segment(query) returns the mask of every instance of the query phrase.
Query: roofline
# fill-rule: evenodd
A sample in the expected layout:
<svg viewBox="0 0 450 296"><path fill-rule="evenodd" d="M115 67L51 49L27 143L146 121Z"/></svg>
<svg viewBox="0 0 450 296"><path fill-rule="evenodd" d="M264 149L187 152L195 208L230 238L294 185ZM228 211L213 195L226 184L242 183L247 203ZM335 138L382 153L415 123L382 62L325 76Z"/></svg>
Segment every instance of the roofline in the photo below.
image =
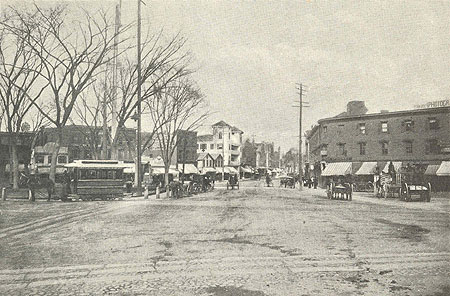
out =
<svg viewBox="0 0 450 296"><path fill-rule="evenodd" d="M352 120L368 118L377 117L384 117L399 116L407 114L425 113L433 113L450 112L450 107L439 107L435 108L415 109L389 112L381 113L372 113L359 115L325 118L318 120L319 125L324 122L339 121L348 120Z"/></svg>

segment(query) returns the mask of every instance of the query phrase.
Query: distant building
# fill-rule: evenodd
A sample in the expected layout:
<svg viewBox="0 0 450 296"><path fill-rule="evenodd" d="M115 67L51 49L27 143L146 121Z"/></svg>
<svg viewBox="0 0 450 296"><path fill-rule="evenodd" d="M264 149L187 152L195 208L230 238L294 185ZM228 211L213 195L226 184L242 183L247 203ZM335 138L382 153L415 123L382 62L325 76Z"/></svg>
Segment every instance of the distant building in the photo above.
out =
<svg viewBox="0 0 450 296"><path fill-rule="evenodd" d="M223 158L224 166L239 167L241 163L241 155L242 137L243 131L235 127L230 125L223 121L220 121L211 126L211 134L204 135L200 135L196 138L198 143L197 150L198 153L208 153L222 156Z"/></svg>
<svg viewBox="0 0 450 296"><path fill-rule="evenodd" d="M274 143L270 143L264 141L260 143L256 143L247 139L244 143L242 147L242 164L251 166L255 168L280 168L280 147L276 151L274 147Z"/></svg>
<svg viewBox="0 0 450 296"><path fill-rule="evenodd" d="M34 135L33 133L23 132L18 134L18 139L17 146L19 165L19 170L25 170L30 163L31 151L31 147ZM12 158L9 148L10 142L10 134L6 132L0 132L0 179L6 177L6 175L9 171L9 165Z"/></svg>

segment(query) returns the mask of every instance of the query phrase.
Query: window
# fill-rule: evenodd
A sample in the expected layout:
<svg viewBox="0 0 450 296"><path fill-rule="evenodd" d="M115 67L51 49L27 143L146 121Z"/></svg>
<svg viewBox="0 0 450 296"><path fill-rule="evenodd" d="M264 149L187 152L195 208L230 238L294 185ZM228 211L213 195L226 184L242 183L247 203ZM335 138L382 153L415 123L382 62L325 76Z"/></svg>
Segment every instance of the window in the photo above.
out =
<svg viewBox="0 0 450 296"><path fill-rule="evenodd" d="M427 141L426 142L426 147L425 145L426 154L439 154L440 152L440 148L437 139L432 139Z"/></svg>
<svg viewBox="0 0 450 296"><path fill-rule="evenodd" d="M346 156L347 154L347 152L345 148L346 144L344 143L338 143L338 146L339 154L342 155Z"/></svg>
<svg viewBox="0 0 450 296"><path fill-rule="evenodd" d="M218 137L220 139L222 139L222 134L223 133L219 132Z"/></svg>
<svg viewBox="0 0 450 296"><path fill-rule="evenodd" d="M381 123L381 132L386 133L388 132L388 122L386 121L382 122Z"/></svg>
<svg viewBox="0 0 450 296"><path fill-rule="evenodd" d="M207 149L207 144L203 144L205 143L201 144L200 145L200 149L203 150L203 151Z"/></svg>
<svg viewBox="0 0 450 296"><path fill-rule="evenodd" d="M405 152L408 154L412 154L413 152L413 150L412 141L405 141Z"/></svg>
<svg viewBox="0 0 450 296"><path fill-rule="evenodd" d="M414 121L410 119L406 120L403 123L403 125L405 129L405 131L412 131L414 126Z"/></svg>
<svg viewBox="0 0 450 296"><path fill-rule="evenodd" d="M231 150L231 144L229 144L229 150Z"/></svg>
<svg viewBox="0 0 450 296"><path fill-rule="evenodd" d="M210 149L214 149L214 144L210 144Z"/></svg>
<svg viewBox="0 0 450 296"><path fill-rule="evenodd" d="M326 134L327 132L327 126L323 126L323 133Z"/></svg>
<svg viewBox="0 0 450 296"><path fill-rule="evenodd" d="M59 164L66 164L67 162L67 156L63 155L59 156L58 155L57 162Z"/></svg>
<svg viewBox="0 0 450 296"><path fill-rule="evenodd" d="M429 119L429 127L431 130L435 130L439 129L439 123L437 119L438 118L432 117L430 118Z"/></svg>
<svg viewBox="0 0 450 296"><path fill-rule="evenodd" d="M36 164L43 164L44 162L44 156L42 155L37 155L36 157L35 155L35 160Z"/></svg>
<svg viewBox="0 0 450 296"><path fill-rule="evenodd" d="M381 149L382 155L388 155L388 142L381 142Z"/></svg>
<svg viewBox="0 0 450 296"><path fill-rule="evenodd" d="M365 142L361 142L359 143L360 149L360 155L365 155L366 153L366 144Z"/></svg>
<svg viewBox="0 0 450 296"><path fill-rule="evenodd" d="M366 128L365 123L359 123L359 130L360 134L366 134Z"/></svg>
<svg viewBox="0 0 450 296"><path fill-rule="evenodd" d="M50 164L52 163L52 155L48 155L47 158L47 163Z"/></svg>
<svg viewBox="0 0 450 296"><path fill-rule="evenodd" d="M217 149L223 149L223 144L217 144Z"/></svg>

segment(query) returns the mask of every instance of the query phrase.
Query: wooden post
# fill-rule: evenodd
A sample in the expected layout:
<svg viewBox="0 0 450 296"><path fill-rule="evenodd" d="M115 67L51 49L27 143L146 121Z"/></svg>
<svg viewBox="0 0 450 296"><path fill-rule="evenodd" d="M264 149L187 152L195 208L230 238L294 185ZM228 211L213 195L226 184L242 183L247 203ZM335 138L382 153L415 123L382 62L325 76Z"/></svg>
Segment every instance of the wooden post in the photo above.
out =
<svg viewBox="0 0 450 296"><path fill-rule="evenodd" d="M149 186L145 186L144 197L144 199L148 199L149 192L148 187Z"/></svg>
<svg viewBox="0 0 450 296"><path fill-rule="evenodd" d="M159 184L156 188L156 199L160 199L160 189Z"/></svg>
<svg viewBox="0 0 450 296"><path fill-rule="evenodd" d="M6 189L4 186L2 189L2 200L5 201L6 201L7 196L6 195Z"/></svg>

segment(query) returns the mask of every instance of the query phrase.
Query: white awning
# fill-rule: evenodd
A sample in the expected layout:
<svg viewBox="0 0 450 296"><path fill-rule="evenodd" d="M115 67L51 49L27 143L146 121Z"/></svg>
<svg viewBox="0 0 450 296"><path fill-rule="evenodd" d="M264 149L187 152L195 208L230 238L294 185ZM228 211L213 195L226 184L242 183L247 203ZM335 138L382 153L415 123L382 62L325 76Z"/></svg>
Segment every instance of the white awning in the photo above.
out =
<svg viewBox="0 0 450 296"><path fill-rule="evenodd" d="M206 173L210 172L213 173L213 172L217 173L218 172L215 168L211 167L203 167L202 169L201 167L201 171L202 173Z"/></svg>
<svg viewBox="0 0 450 296"><path fill-rule="evenodd" d="M439 176L450 176L450 161L443 161L440 166L438 170L436 171L436 175Z"/></svg>
<svg viewBox="0 0 450 296"><path fill-rule="evenodd" d="M352 164L351 162L340 162L336 163L329 163L326 167L324 171L322 172L322 176L341 176L351 174Z"/></svg>
<svg viewBox="0 0 450 296"><path fill-rule="evenodd" d="M377 162L364 162L359 169L355 174L356 175L371 175L375 174L375 171L377 166Z"/></svg>
<svg viewBox="0 0 450 296"><path fill-rule="evenodd" d="M199 172L197 168L192 164L184 164L184 173L187 174L199 174ZM181 174L183 171L183 164L178 164L178 170Z"/></svg>
<svg viewBox="0 0 450 296"><path fill-rule="evenodd" d="M225 173L234 174L238 174L238 171L233 167L225 167L224 170Z"/></svg>
<svg viewBox="0 0 450 296"><path fill-rule="evenodd" d="M401 168L402 166L402 162L392 162L394 167L395 172L398 172ZM389 161L388 161L385 166L383 170L381 170L385 173L388 173L389 171L389 166L391 162Z"/></svg>
<svg viewBox="0 0 450 296"><path fill-rule="evenodd" d="M163 167L152 167L152 174L155 175L160 175L165 174L165 168ZM170 168L169 169L169 174L176 175L178 175L179 172L173 167L172 167Z"/></svg>
<svg viewBox="0 0 450 296"><path fill-rule="evenodd" d="M252 170L250 168L242 167L241 166L241 171L245 173L252 173Z"/></svg>
<svg viewBox="0 0 450 296"><path fill-rule="evenodd" d="M428 165L426 170L424 174L427 175L436 175L437 172L440 166L440 164L436 164L434 165Z"/></svg>

